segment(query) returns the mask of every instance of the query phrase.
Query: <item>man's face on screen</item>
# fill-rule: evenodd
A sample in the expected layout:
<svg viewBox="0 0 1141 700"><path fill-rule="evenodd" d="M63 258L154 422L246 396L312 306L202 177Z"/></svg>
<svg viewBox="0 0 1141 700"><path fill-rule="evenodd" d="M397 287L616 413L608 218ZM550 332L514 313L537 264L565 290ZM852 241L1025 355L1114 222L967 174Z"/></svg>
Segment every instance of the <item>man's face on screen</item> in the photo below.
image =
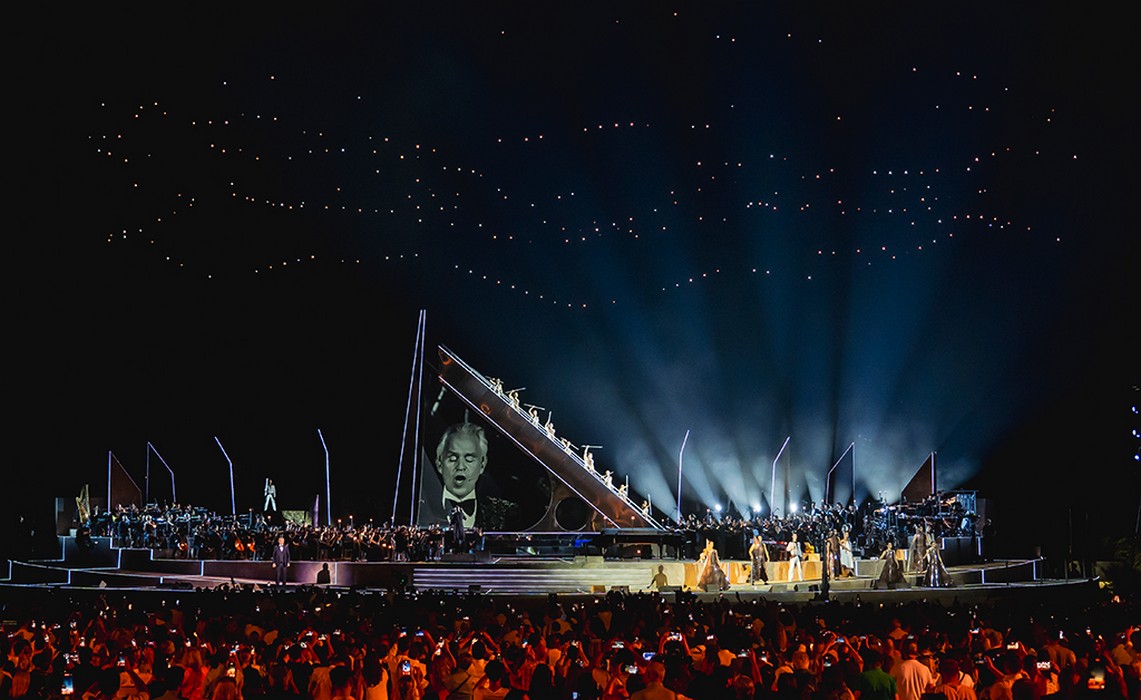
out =
<svg viewBox="0 0 1141 700"><path fill-rule="evenodd" d="M440 472L445 488L461 499L466 498L473 490L486 464L486 457L481 453L479 441L470 435L455 434L450 436L441 457Z"/></svg>

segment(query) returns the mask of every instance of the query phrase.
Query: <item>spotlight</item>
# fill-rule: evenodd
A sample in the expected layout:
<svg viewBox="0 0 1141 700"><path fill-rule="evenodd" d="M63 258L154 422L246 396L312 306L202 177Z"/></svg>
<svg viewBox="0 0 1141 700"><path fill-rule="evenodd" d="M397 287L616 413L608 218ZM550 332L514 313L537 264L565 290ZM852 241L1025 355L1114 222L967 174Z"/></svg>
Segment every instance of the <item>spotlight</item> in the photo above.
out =
<svg viewBox="0 0 1141 700"><path fill-rule="evenodd" d="M798 509L798 504L794 502L792 503L791 503L789 507L791 513L796 513Z"/></svg>

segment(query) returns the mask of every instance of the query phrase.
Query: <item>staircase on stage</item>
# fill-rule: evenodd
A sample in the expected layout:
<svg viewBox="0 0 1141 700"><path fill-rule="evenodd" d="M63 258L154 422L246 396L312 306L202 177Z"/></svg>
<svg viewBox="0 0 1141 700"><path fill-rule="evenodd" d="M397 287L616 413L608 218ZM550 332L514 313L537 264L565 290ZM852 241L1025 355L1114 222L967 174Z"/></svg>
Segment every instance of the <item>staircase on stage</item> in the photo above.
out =
<svg viewBox="0 0 1141 700"><path fill-rule="evenodd" d="M440 371L439 376L441 383L471 409L479 412L483 418L550 474L552 487L549 503L541 520L527 530L539 531L599 531L623 528L665 530L652 515L649 508L637 507L629 499L624 487L614 487L608 474L600 474L594 470L588 448L580 455L568 441L557 437L552 427L541 422L536 411L525 411L516 392L504 391L501 383L485 377L443 346L439 346Z"/></svg>

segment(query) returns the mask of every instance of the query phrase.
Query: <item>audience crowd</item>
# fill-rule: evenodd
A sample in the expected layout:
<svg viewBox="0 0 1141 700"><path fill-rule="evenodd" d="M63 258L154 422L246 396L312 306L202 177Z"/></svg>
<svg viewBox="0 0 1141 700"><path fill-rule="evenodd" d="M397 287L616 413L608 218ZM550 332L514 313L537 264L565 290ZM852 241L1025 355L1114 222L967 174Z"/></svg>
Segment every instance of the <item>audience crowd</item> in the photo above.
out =
<svg viewBox="0 0 1141 700"><path fill-rule="evenodd" d="M314 587L265 590L226 584L212 590L117 592L38 590L6 593L0 639L0 698L57 699L69 694L88 700L240 700L250 698L301 700L457 700L510 697L537 700L605 700L657 698L811 700L1020 700L1139 697L1141 627L1136 605L1113 600L1008 599L982 604L827 602L795 604L727 595L704 600L687 593L514 598L450 592L382 592Z"/></svg>

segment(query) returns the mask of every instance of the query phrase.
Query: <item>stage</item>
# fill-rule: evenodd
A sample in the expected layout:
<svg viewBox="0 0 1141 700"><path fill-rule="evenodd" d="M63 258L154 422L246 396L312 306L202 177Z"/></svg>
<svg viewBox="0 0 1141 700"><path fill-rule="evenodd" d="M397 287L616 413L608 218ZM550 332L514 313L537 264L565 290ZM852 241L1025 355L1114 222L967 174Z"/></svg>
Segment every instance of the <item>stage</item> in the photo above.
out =
<svg viewBox="0 0 1141 700"><path fill-rule="evenodd" d="M953 586L936 588L922 587L914 574L891 589L876 586L883 563L877 559L857 559L854 575L829 580L826 592L819 561L806 561L804 580L786 581L786 562L768 562L768 583L749 584L746 561L722 561L730 586L725 592L697 589L695 562L660 558L616 559L599 556L500 556L484 553L449 556L438 562L295 561L289 567L287 587L315 586L382 592L436 591L504 596L584 596L605 594L612 591L682 593L711 598L724 594L741 598L761 597L799 603L826 599L840 601L881 601L932 600L965 602L987 600L1009 595L1071 595L1075 588L1092 584L1087 580L1042 580L1039 559L993 561L949 567ZM9 562L0 585L7 587L113 591L206 590L235 585L245 588L268 588L275 575L269 561L235 560L189 560L156 556L157 550L113 547L110 538L92 538L92 547L79 547L74 537L60 537L59 559ZM659 569L668 583L662 588L650 584Z"/></svg>

